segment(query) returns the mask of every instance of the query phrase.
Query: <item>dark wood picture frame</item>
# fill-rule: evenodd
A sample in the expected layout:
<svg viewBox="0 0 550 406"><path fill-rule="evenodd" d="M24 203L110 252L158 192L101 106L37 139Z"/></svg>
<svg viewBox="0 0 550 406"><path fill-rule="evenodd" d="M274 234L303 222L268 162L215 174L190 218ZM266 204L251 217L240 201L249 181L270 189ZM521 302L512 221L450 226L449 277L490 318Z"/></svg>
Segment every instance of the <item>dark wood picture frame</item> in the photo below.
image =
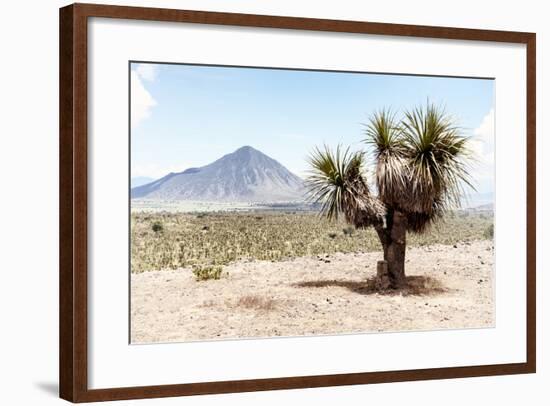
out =
<svg viewBox="0 0 550 406"><path fill-rule="evenodd" d="M60 397L73 402L82 402L255 391L407 381L531 373L536 372L536 153L536 35L531 33L391 24L210 12L84 4L74 4L60 9L60 253L60 356L59 360ZM175 22L336 32L428 38L515 43L526 44L527 94L525 106L527 120L527 195L526 229L527 241L526 269L527 295L526 362L522 363L342 374L228 381L101 389L88 389L87 262L87 52L88 45L87 30L89 17Z"/></svg>

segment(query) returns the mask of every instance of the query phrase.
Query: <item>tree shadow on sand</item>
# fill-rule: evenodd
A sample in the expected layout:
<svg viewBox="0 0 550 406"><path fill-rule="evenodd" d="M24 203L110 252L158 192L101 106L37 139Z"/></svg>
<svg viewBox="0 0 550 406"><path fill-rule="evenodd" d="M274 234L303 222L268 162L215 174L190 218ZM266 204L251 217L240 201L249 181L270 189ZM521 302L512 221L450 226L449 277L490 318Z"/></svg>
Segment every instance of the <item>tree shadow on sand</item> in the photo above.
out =
<svg viewBox="0 0 550 406"><path fill-rule="evenodd" d="M364 281L354 281L333 279L329 280L320 280L306 281L294 284L292 286L303 288L343 287L355 293L367 295L370 294L376 294L392 296L392 295L413 296L433 296L449 292L450 290L444 286L440 281L434 278L426 276L406 276L406 286L399 289L381 289L377 286L376 277L370 278Z"/></svg>

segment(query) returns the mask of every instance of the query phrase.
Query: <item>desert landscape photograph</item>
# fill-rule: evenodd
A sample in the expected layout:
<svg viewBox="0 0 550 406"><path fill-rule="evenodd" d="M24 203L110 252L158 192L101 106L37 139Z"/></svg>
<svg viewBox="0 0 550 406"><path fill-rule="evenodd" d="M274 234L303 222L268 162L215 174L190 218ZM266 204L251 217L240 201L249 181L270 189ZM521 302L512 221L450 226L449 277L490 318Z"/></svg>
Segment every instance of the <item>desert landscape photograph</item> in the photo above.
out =
<svg viewBox="0 0 550 406"><path fill-rule="evenodd" d="M238 339L484 328L495 327L494 272L494 79L420 76L393 74L136 62L130 64L130 174L129 178L130 288L130 344L139 344Z"/></svg>

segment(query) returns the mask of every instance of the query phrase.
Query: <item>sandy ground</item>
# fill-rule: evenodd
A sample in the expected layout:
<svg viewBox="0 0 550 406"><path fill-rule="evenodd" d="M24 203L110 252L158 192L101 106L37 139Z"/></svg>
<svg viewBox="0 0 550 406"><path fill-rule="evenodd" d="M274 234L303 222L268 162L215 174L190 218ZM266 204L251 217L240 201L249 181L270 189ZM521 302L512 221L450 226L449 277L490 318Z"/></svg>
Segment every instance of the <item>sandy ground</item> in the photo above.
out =
<svg viewBox="0 0 550 406"><path fill-rule="evenodd" d="M495 319L493 296L493 250L491 241L478 241L454 246L439 245L407 249L406 270L411 287L399 292L375 292L368 288L366 281L376 274L376 263L381 257L381 253L336 254L328 256L305 257L281 262L256 261L236 263L225 267L222 279L197 282L190 269L148 272L131 275L131 343L143 343L253 337L313 335L363 332L475 328L492 327Z"/></svg>

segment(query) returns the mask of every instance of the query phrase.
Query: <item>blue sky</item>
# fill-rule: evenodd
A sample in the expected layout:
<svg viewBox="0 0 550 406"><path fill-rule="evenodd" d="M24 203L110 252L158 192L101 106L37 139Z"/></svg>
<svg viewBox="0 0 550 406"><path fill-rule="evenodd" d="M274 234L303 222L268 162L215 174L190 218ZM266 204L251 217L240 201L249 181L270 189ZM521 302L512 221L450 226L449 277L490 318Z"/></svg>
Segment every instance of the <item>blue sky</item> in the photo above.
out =
<svg viewBox="0 0 550 406"><path fill-rule="evenodd" d="M301 177L307 168L305 159L314 146L343 144L354 149L363 149L363 126L371 113L384 107L390 107L397 112L429 101L445 105L447 111L457 118L464 132L474 137L472 145L479 157L474 172L478 192L491 192L493 188L494 112L494 80L473 79L308 71L132 63L131 68L132 109L131 150L132 177L141 176L157 178L169 173L207 164L244 145L250 145L277 160Z"/></svg>

